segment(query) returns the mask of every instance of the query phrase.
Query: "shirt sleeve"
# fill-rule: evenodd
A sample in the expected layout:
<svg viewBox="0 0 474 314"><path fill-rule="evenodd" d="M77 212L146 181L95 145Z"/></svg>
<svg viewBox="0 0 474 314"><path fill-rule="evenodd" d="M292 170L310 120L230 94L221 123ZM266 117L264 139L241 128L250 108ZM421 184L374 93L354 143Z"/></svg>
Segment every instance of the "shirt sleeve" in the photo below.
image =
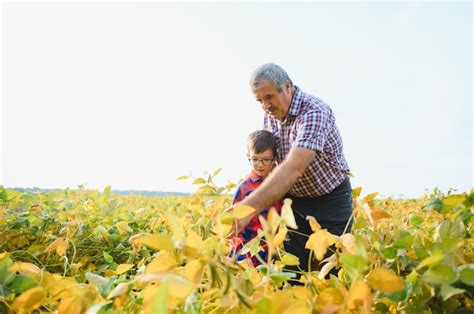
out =
<svg viewBox="0 0 474 314"><path fill-rule="evenodd" d="M292 144L292 147L298 147L310 149L317 151L323 151L324 146L329 128L330 128L330 113L323 110L313 110L307 112L302 115L300 121L297 121L297 135L295 139Z"/></svg>
<svg viewBox="0 0 474 314"><path fill-rule="evenodd" d="M243 192L242 194L242 188L245 181L241 183L236 190L233 196L232 202L232 206L233 205L242 201L245 196Z"/></svg>

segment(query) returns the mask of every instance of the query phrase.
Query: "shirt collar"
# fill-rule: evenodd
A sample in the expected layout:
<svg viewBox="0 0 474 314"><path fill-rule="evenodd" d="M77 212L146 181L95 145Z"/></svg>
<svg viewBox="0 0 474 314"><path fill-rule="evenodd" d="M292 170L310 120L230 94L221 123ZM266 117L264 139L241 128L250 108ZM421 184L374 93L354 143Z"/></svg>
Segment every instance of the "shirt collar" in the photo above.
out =
<svg viewBox="0 0 474 314"><path fill-rule="evenodd" d="M298 116L301 110L303 101L303 94L301 90L295 85L295 93L293 97L292 102L289 109L288 114L289 115L294 116Z"/></svg>
<svg viewBox="0 0 474 314"><path fill-rule="evenodd" d="M261 176L257 175L253 170L249 176L249 179L254 183L259 182L257 181L262 181L262 180Z"/></svg>

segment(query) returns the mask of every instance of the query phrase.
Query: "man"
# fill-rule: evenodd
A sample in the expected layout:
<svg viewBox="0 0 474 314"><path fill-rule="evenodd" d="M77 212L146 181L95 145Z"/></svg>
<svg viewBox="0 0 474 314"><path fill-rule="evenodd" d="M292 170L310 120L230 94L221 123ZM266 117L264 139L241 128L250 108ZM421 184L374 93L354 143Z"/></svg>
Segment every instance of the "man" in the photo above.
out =
<svg viewBox="0 0 474 314"><path fill-rule="evenodd" d="M312 232L306 216L312 216L331 233L341 235L345 229L350 233L350 223L347 227L352 212L351 189L349 178L349 169L343 153L342 139L335 123L335 117L330 107L318 98L303 92L292 82L285 70L278 65L269 63L261 66L252 74L250 83L255 96L265 112L264 121L264 129L272 132L277 139L278 147L277 159L280 164L254 192L244 199L241 203L252 207L259 213L282 198L291 198L293 202L292 206L298 228L297 232L290 231L290 240L285 242L285 250L299 257L301 269L307 272L309 252L305 247L308 237ZM247 225L252 216L248 216L237 221L237 228L241 229Z"/></svg>

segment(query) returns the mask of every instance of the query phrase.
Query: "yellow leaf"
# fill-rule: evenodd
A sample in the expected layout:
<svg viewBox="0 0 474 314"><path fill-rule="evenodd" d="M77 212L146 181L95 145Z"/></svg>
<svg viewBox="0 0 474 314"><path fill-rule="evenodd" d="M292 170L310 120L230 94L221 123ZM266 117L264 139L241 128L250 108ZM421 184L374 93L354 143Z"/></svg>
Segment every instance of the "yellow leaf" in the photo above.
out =
<svg viewBox="0 0 474 314"><path fill-rule="evenodd" d="M153 313L152 310L153 304L160 290L160 286L154 285L147 285L143 291L142 290L143 304L143 308L146 314L147 313Z"/></svg>
<svg viewBox="0 0 474 314"><path fill-rule="evenodd" d="M371 214L374 219L387 218L391 218L391 215L385 211L382 210L377 207L373 206L371 209Z"/></svg>
<svg viewBox="0 0 474 314"><path fill-rule="evenodd" d="M202 264L199 260L192 260L186 264L184 274L185 278L191 282L196 284L200 283L204 268Z"/></svg>
<svg viewBox="0 0 474 314"><path fill-rule="evenodd" d="M255 209L250 206L245 205L241 204L238 204L233 208L232 213L235 218L236 219L240 219L256 213Z"/></svg>
<svg viewBox="0 0 474 314"><path fill-rule="evenodd" d="M280 224L281 218L274 207L272 207L268 212L267 217L267 221L272 231L272 233L277 229L279 224Z"/></svg>
<svg viewBox="0 0 474 314"><path fill-rule="evenodd" d="M324 279L326 276L337 264L335 261L332 261L325 263L322 267L319 274L318 275L318 279Z"/></svg>
<svg viewBox="0 0 474 314"><path fill-rule="evenodd" d="M233 231L233 229L234 229L232 225L222 224L218 224L212 228L212 232L216 234L220 237L222 237L221 236L225 238L229 236ZM208 237L208 239L206 241L210 239Z"/></svg>
<svg viewBox="0 0 474 314"><path fill-rule="evenodd" d="M77 283L75 279L73 278L67 277L63 279L60 275L54 274L51 279L49 277L50 282L48 283L49 287L48 290L49 294L53 297L59 297L60 294L65 290L72 286L76 285ZM55 282L52 281L55 280Z"/></svg>
<svg viewBox="0 0 474 314"><path fill-rule="evenodd" d="M357 187L353 189L352 192L352 199L356 199L360 196L361 192L362 187L361 189L361 187Z"/></svg>
<svg viewBox="0 0 474 314"><path fill-rule="evenodd" d="M294 297L298 299L309 300L313 298L313 294L310 289L305 287L299 286L293 286L291 290L293 294Z"/></svg>
<svg viewBox="0 0 474 314"><path fill-rule="evenodd" d="M319 294L317 299L316 304L320 306L337 305L342 305L344 301L344 297L342 293L338 289L331 287L327 287Z"/></svg>
<svg viewBox="0 0 474 314"><path fill-rule="evenodd" d="M377 268L370 272L367 279L368 282L373 288L383 292L391 293L392 292L398 291L404 288L404 284L401 278L394 273L390 270L382 268Z"/></svg>
<svg viewBox="0 0 474 314"><path fill-rule="evenodd" d="M44 251L45 253L50 252L55 250L56 252L59 256L63 256L65 253L68 247L68 241L67 241L63 238L58 238L50 244Z"/></svg>
<svg viewBox="0 0 474 314"><path fill-rule="evenodd" d="M195 232L191 229L188 230L188 235L186 239L186 245L197 250L201 250L203 248L204 244L204 243L200 235Z"/></svg>
<svg viewBox="0 0 474 314"><path fill-rule="evenodd" d="M299 259L298 257L294 255L289 253L286 253L282 256L281 261L284 265L294 266L299 265Z"/></svg>
<svg viewBox="0 0 474 314"><path fill-rule="evenodd" d="M10 256L10 253L8 252L2 252L4 253L0 253L0 261L1 261L6 258Z"/></svg>
<svg viewBox="0 0 474 314"><path fill-rule="evenodd" d="M10 266L9 270L13 272L17 272L19 273L28 275L33 276L41 272L40 268L35 265L31 263L17 262L14 263L14 264Z"/></svg>
<svg viewBox="0 0 474 314"><path fill-rule="evenodd" d="M222 213L220 216L220 222L223 224L227 225L231 225L234 221L234 217L229 213Z"/></svg>
<svg viewBox="0 0 474 314"><path fill-rule="evenodd" d="M308 215L307 217L306 215L306 220L309 221L310 226L312 231L315 232L318 230L322 229L320 225L314 217Z"/></svg>
<svg viewBox="0 0 474 314"><path fill-rule="evenodd" d="M292 200L288 198L284 199L281 213L281 217L284 221L287 226L293 229L298 229L298 227L296 223L292 208L291 209Z"/></svg>
<svg viewBox="0 0 474 314"><path fill-rule="evenodd" d="M115 271L116 274L118 275L122 274L126 272L134 266L134 264L121 264L119 265L118 265Z"/></svg>
<svg viewBox="0 0 474 314"><path fill-rule="evenodd" d="M166 281L169 285L169 294L174 297L182 301L185 300L188 295L193 291L194 287L192 283L185 279L181 277L175 276L170 276L170 277L166 279Z"/></svg>
<svg viewBox="0 0 474 314"><path fill-rule="evenodd" d="M133 232L133 229L129 226L127 222L123 221L121 221L116 224L117 231L118 230L120 235L122 235Z"/></svg>
<svg viewBox="0 0 474 314"><path fill-rule="evenodd" d="M65 314L76 314L84 313L87 309L93 302L97 296L96 287L89 286L83 285L71 287L65 291L62 292L60 296L60 302L58 306L58 313Z"/></svg>
<svg viewBox="0 0 474 314"><path fill-rule="evenodd" d="M379 193L377 192L373 193L372 193L365 196L364 200L368 201L371 200L375 199Z"/></svg>
<svg viewBox="0 0 474 314"><path fill-rule="evenodd" d="M205 185L201 186L198 190L197 193L202 194L213 194L215 190L213 186L209 185Z"/></svg>
<svg viewBox="0 0 474 314"><path fill-rule="evenodd" d="M168 251L160 251L157 255L145 268L145 274L151 274L165 272L169 270L174 268L177 264L176 260L174 259Z"/></svg>
<svg viewBox="0 0 474 314"><path fill-rule="evenodd" d="M372 296L369 288L367 284L361 280L357 280L359 281L354 282L349 293L347 301L347 309L352 310L356 310L354 309L360 308L360 313L368 314L370 311L372 303Z"/></svg>
<svg viewBox="0 0 474 314"><path fill-rule="evenodd" d="M203 184L207 182L204 178L196 178L193 182L192 184Z"/></svg>
<svg viewBox="0 0 474 314"><path fill-rule="evenodd" d="M371 225L375 225L376 223L376 222L373 216L372 217L372 212L370 207L369 204L365 203L363 205L362 203L362 208L364 211L369 220Z"/></svg>
<svg viewBox="0 0 474 314"><path fill-rule="evenodd" d="M273 239L273 244L274 246L278 246L282 245L286 237L288 230L286 226L284 224L282 227L281 225L277 233Z"/></svg>
<svg viewBox="0 0 474 314"><path fill-rule="evenodd" d="M335 237L325 229L320 229L313 233L309 238L306 243L305 248L309 249L313 251L317 260L322 260L327 251L328 247L335 243Z"/></svg>
<svg viewBox="0 0 474 314"><path fill-rule="evenodd" d="M272 306L274 310L274 313L282 313L287 309L289 308L292 294L292 290L280 290L273 293L272 298Z"/></svg>
<svg viewBox="0 0 474 314"><path fill-rule="evenodd" d="M173 213L168 213L167 218L166 220L172 235L173 235L173 239L177 240L178 241L183 242L185 234L184 229L185 227L183 223L179 222L175 215L171 214Z"/></svg>
<svg viewBox="0 0 474 314"><path fill-rule="evenodd" d="M426 266L429 266L437 264L442 261L445 257L444 254L436 253L429 257L424 259L416 268L416 270L420 270L422 268Z"/></svg>
<svg viewBox="0 0 474 314"><path fill-rule="evenodd" d="M145 235L139 238L138 242L146 246L155 250L166 250L170 252L174 252L174 245L172 240L169 235L158 233L160 234Z"/></svg>
<svg viewBox="0 0 474 314"><path fill-rule="evenodd" d="M339 237L339 240L336 245L337 247L341 248L342 252L345 254L351 255L355 255L357 252L355 238L353 234L349 233L345 233Z"/></svg>
<svg viewBox="0 0 474 314"><path fill-rule="evenodd" d="M26 291L16 298L11 308L16 311L29 312L39 308L46 300L47 294L43 287L38 286L33 288Z"/></svg>
<svg viewBox="0 0 474 314"><path fill-rule="evenodd" d="M443 204L446 205L454 207L458 207L462 205L466 198L466 195L460 194L452 194L454 195L450 195L444 198L442 201Z"/></svg>

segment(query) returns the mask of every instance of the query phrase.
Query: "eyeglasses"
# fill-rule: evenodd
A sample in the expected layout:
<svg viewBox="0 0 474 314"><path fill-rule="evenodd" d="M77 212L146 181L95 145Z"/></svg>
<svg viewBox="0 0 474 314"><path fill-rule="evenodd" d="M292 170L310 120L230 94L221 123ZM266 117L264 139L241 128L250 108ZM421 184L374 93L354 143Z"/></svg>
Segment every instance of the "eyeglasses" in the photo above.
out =
<svg viewBox="0 0 474 314"><path fill-rule="evenodd" d="M260 162L265 166L269 166L274 159L275 158L266 158L262 159L252 158L248 158L249 161L252 165L257 166Z"/></svg>

